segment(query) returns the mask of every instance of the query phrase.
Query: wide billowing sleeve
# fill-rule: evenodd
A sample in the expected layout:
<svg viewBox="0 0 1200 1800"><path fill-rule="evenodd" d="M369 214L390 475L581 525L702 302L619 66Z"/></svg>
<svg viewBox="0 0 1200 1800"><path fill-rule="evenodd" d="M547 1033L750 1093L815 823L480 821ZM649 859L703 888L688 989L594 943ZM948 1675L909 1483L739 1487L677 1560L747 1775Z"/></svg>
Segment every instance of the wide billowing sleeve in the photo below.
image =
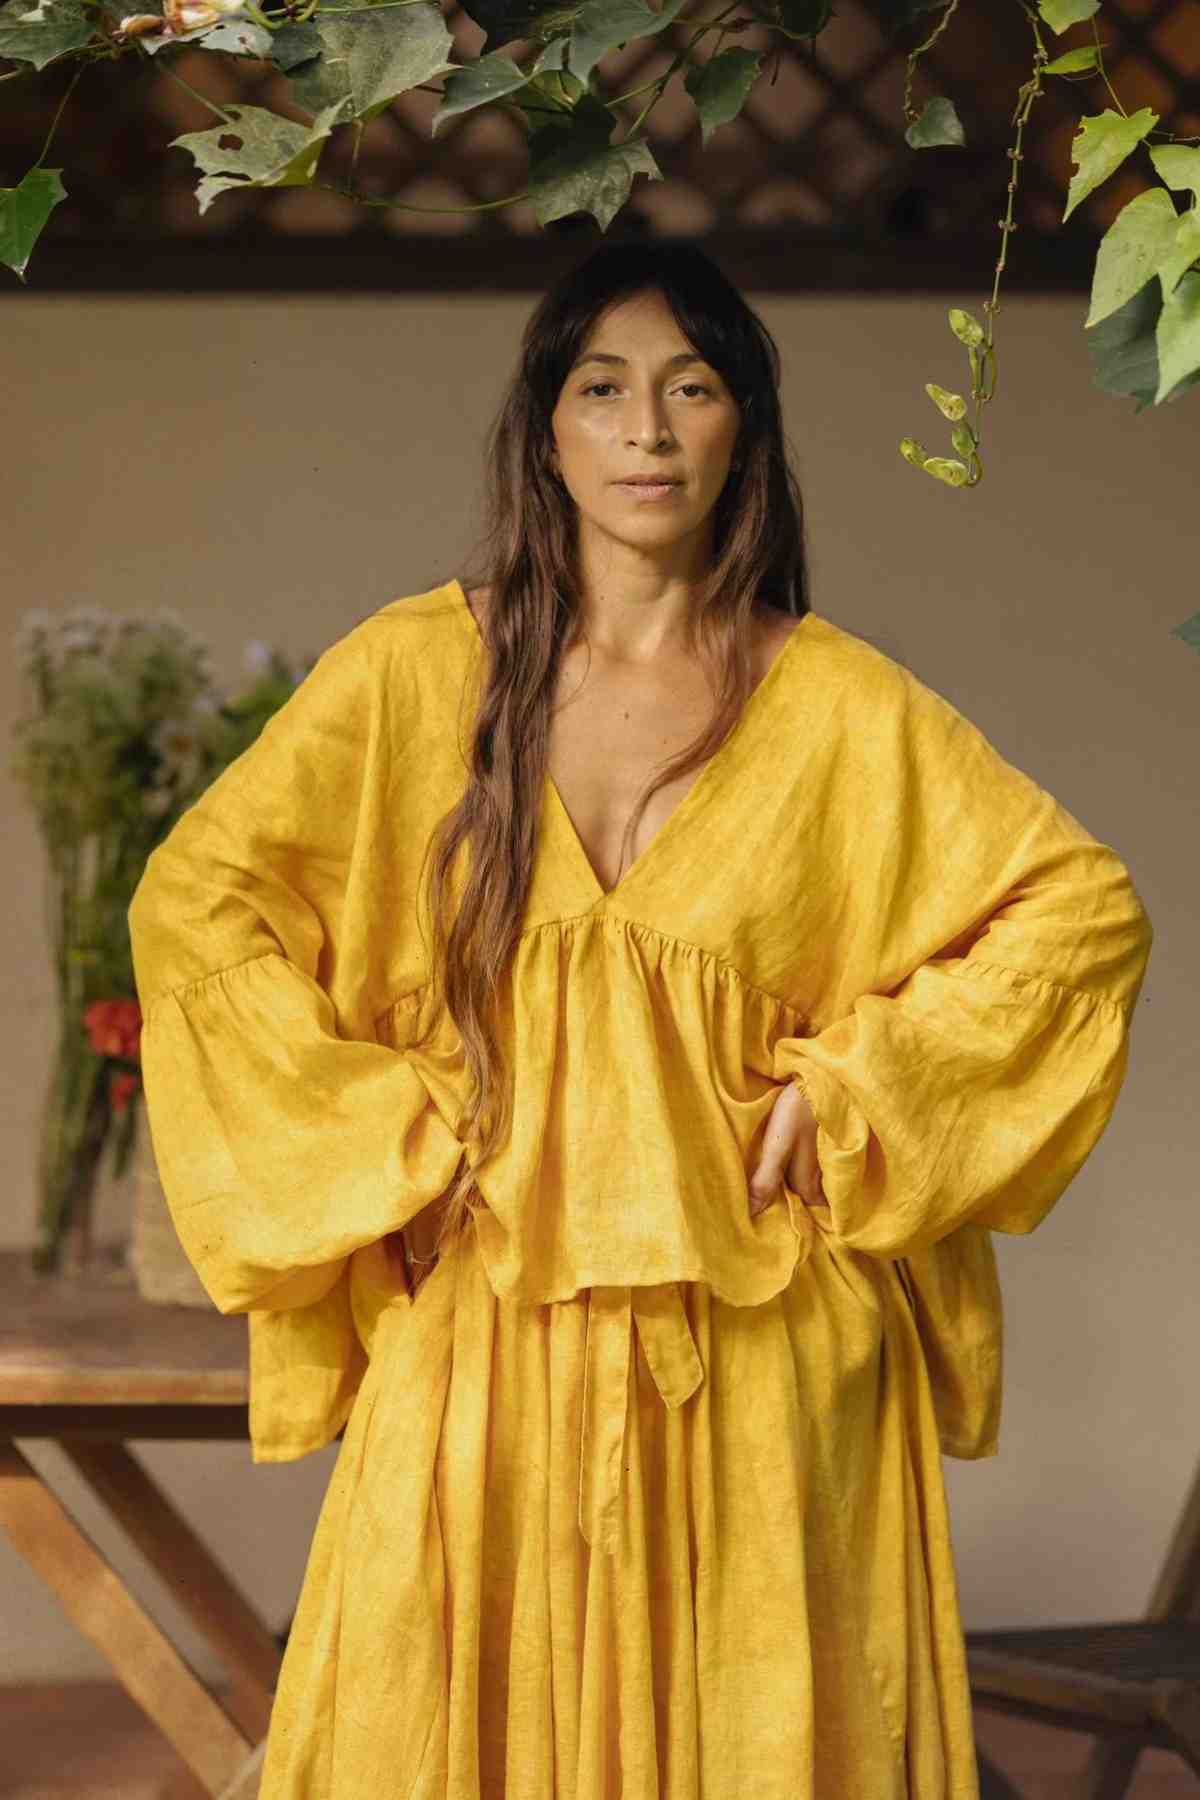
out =
<svg viewBox="0 0 1200 1800"><path fill-rule="evenodd" d="M774 1078L797 1081L818 1120L817 1149L832 1231L849 1247L891 1259L920 1251L967 1223L1013 1234L1029 1233L1042 1221L1093 1150L1113 1111L1128 1063L1131 1023L1153 940L1151 924L1122 861L1030 778L1003 759L976 726L899 664L891 688L856 738L854 750L863 779L861 807L846 831L847 891L854 894L855 922L847 940L868 945L871 960L845 998L848 1008L813 1036L780 1038L774 1046Z"/></svg>
<svg viewBox="0 0 1200 1800"><path fill-rule="evenodd" d="M139 1054L155 1161L177 1233L214 1303L224 1313L311 1307L330 1293L354 1250L402 1226L450 1183L463 1149L405 1055L373 1038L378 935L387 925L386 904L374 892L377 839L388 823L386 649L368 620L329 648L248 749L210 785L151 854L128 911L136 983L143 1017Z"/></svg>

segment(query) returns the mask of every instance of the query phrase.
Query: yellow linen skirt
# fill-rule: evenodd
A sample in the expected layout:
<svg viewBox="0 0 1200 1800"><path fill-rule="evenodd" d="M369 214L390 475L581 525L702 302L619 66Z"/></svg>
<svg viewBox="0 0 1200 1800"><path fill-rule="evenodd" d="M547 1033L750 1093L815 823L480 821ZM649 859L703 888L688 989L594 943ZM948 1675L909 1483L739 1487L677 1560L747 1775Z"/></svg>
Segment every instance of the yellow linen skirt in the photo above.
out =
<svg viewBox="0 0 1200 1800"><path fill-rule="evenodd" d="M761 1306L732 1307L699 1282L584 1290L566 1302L527 1306L496 1299L469 1223L418 1288L385 1304L314 1534L273 1709L259 1800L910 1800L979 1800L969 1687L936 1425L917 1331L893 1263L840 1248L821 1231L785 1289Z"/></svg>

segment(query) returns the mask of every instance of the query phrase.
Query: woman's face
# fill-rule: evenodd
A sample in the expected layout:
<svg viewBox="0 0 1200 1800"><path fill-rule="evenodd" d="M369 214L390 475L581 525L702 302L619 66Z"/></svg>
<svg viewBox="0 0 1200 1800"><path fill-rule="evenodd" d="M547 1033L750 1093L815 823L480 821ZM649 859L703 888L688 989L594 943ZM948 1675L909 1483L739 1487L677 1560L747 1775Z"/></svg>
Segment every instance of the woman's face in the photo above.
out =
<svg viewBox="0 0 1200 1800"><path fill-rule="evenodd" d="M741 420L736 400L716 371L700 359L681 332L664 297L656 289L617 304L598 320L563 385L552 418L554 466L590 529L643 548L672 544L696 532L713 509L726 481ZM679 478L680 485L662 500L639 498L637 490L619 484L625 476L650 473Z"/></svg>

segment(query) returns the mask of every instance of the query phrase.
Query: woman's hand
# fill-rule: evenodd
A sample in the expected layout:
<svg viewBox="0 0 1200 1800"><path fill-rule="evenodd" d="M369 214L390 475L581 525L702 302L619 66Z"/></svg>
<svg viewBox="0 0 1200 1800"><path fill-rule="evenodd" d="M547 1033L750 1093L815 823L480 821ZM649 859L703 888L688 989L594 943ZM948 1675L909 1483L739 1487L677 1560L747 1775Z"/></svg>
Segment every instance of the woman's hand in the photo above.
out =
<svg viewBox="0 0 1200 1800"><path fill-rule="evenodd" d="M760 1158L749 1184L751 1218L782 1195L783 1180L808 1205L828 1204L823 1187L816 1146L817 1120L800 1087L793 1081L788 1081L776 1096L764 1130Z"/></svg>
<svg viewBox="0 0 1200 1800"><path fill-rule="evenodd" d="M436 1242L449 1187L408 1220L405 1226L387 1234L383 1240L389 1266L395 1271L410 1298L414 1299L438 1260ZM413 1263L411 1276L405 1266L405 1244Z"/></svg>

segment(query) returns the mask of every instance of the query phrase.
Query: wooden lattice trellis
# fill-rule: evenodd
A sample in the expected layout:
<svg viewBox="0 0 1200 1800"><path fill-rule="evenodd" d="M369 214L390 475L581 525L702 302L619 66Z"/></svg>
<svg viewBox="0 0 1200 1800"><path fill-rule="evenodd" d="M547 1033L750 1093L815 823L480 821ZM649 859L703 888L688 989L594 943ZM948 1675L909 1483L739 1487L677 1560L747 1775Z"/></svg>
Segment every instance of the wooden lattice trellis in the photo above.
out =
<svg viewBox="0 0 1200 1800"><path fill-rule="evenodd" d="M892 38L882 0L844 0L815 42L788 46L763 27L741 31L737 42L773 57L738 119L719 129L704 149L692 103L674 82L650 116L646 129L663 181L640 180L607 235L697 235L721 253L732 276L774 288L940 288L988 278L998 256L1017 91L1029 72L1033 41L1017 0L969 0L918 67L913 100L947 92L964 122L968 147L914 152L904 142L901 106L908 46ZM212 127L214 116L150 60L129 58L89 70L70 96L48 162L63 169L69 197L56 209L31 261L27 292L61 286L103 288L537 286L564 258L563 236L601 232L587 216L541 230L528 203L477 213L366 207L326 191L297 188L224 192L203 217L198 211L192 158L169 143L183 132ZM1028 125L1005 287L1084 287L1090 282L1096 241L1125 202L1150 182L1135 163L1103 185L1062 224L1078 117L1110 103L1094 79L1075 88L1049 77ZM433 92L405 94L365 130L352 180L361 191L432 209L477 206L521 189L528 173L523 139L517 123L494 108L451 121L432 139ZM1200 139L1200 0L1104 0L1100 22L1107 66L1126 110L1150 104L1160 115L1157 129ZM0 185L12 185L39 154L73 69L62 64L0 88ZM286 79L263 64L192 50L168 53L182 77L215 100L266 106L300 120ZM685 27L674 26L605 59L604 72L625 91L661 74ZM451 0L445 18L460 57L479 55L485 33ZM351 185L352 133L338 132L324 155L322 178ZM1056 51L1091 39L1079 29L1051 42Z"/></svg>

